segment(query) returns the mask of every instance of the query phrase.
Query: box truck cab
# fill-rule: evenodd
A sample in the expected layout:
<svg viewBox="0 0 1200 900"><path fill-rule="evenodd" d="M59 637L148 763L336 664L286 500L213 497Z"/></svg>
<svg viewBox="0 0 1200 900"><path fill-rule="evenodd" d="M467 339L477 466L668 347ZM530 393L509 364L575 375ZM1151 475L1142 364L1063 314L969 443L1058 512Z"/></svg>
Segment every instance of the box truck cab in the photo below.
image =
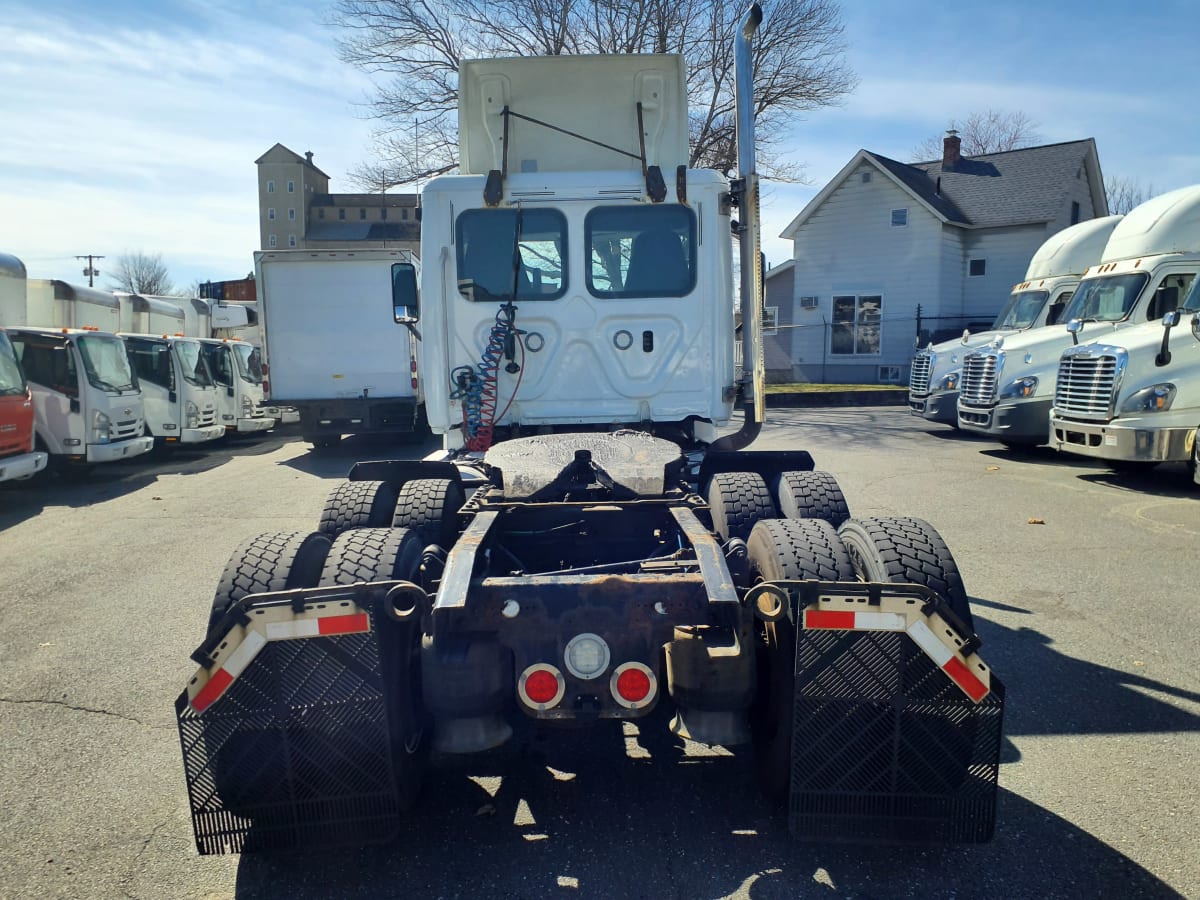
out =
<svg viewBox="0 0 1200 900"><path fill-rule="evenodd" d="M1056 324L1085 271L1101 259L1107 240L1122 217L1117 215L1082 222L1057 232L1042 245L1032 258L1023 281L1013 287L1009 299L988 331L963 334L961 338L930 345L914 355L910 370L909 405L912 414L957 427L958 419L957 405L963 360L967 352L985 346L998 337Z"/></svg>
<svg viewBox="0 0 1200 900"><path fill-rule="evenodd" d="M1121 464L1154 464L1171 461L1194 463L1196 423L1200 421L1200 278L1195 278L1181 307L1165 315L1160 323L1149 323L1123 331L1118 335L1071 347L1061 355L1054 406L1050 418L1052 443L1058 450Z"/></svg>
<svg viewBox="0 0 1200 900"><path fill-rule="evenodd" d="M139 456L152 448L152 439L144 434L143 399L120 338L93 328L78 329L18 328L9 329L9 336L30 386L35 413L35 428L38 445L49 453L52 460L78 464L102 463Z"/></svg>
<svg viewBox="0 0 1200 900"><path fill-rule="evenodd" d="M260 351L248 342L225 339L208 338L200 341L204 358L216 385L217 419L228 434L258 433L271 429L275 423L274 418L266 415L263 404L263 380Z"/></svg>
<svg viewBox="0 0 1200 900"><path fill-rule="evenodd" d="M225 428L217 419L217 391L198 339L174 335L122 334L129 358L141 384L145 400L147 430L156 441L168 445L201 443L217 439L225 434Z"/></svg>
<svg viewBox="0 0 1200 900"><path fill-rule="evenodd" d="M1101 264L1087 270L1060 320L1073 324L1074 334L1061 324L994 341L986 347L969 352L964 359L958 407L960 428L990 435L1003 443L1033 445L1050 441L1050 411L1054 403L1060 359L1063 352L1077 343L1110 342L1121 332L1144 323L1157 323L1164 314L1178 308L1200 269L1200 185L1163 194L1140 205L1118 222L1107 242Z"/></svg>
<svg viewBox="0 0 1200 900"><path fill-rule="evenodd" d="M34 412L31 393L13 348L6 334L0 329L0 481L28 478L47 467L48 453L34 449Z"/></svg>

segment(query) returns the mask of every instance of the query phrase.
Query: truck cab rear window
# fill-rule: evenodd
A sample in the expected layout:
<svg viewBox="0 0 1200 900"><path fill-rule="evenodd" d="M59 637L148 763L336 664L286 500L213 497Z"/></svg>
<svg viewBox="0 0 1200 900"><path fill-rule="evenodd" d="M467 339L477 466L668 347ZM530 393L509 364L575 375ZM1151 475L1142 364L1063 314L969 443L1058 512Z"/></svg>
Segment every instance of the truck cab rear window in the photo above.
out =
<svg viewBox="0 0 1200 900"><path fill-rule="evenodd" d="M528 210L503 209L491 210L476 209L463 212L456 220L456 250L458 289L465 298L478 302L503 302L513 300L513 285L517 286L516 301L553 300L563 296L567 288L566 218L556 210L538 209ZM519 273L514 271L514 249L518 251L520 263Z"/></svg>
<svg viewBox="0 0 1200 900"><path fill-rule="evenodd" d="M586 244L589 255L587 276L589 293L600 298L681 297L691 293L696 283L696 225L694 213L690 208L678 205L640 206L603 207L592 210L585 220Z"/></svg>

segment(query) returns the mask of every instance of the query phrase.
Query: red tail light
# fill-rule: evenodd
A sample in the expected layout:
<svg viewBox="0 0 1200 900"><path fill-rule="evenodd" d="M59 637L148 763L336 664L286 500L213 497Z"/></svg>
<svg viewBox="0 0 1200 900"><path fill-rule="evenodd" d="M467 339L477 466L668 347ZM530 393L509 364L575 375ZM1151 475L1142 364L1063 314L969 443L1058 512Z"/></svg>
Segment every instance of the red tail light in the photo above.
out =
<svg viewBox="0 0 1200 900"><path fill-rule="evenodd" d="M610 682L610 689L617 702L622 706L629 709L640 709L650 704L654 699L657 692L657 680L652 670L647 666L638 662L627 662L614 669Z"/></svg>
<svg viewBox="0 0 1200 900"><path fill-rule="evenodd" d="M548 664L538 663L528 667L521 675L518 681L518 694L523 703L534 709L547 709L555 706L561 701L565 691L565 680L561 672L555 667Z"/></svg>

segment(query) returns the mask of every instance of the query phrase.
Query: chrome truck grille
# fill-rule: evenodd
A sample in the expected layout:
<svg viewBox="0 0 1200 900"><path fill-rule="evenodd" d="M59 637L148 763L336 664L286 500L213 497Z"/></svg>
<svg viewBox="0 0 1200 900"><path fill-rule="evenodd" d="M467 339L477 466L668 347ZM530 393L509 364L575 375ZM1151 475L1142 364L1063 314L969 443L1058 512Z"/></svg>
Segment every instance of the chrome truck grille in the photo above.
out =
<svg viewBox="0 0 1200 900"><path fill-rule="evenodd" d="M1001 365L1001 356L993 351L968 353L964 358L960 388L960 401L968 405L989 406L995 403L997 378Z"/></svg>
<svg viewBox="0 0 1200 900"><path fill-rule="evenodd" d="M909 386L910 393L919 396L928 395L930 388L930 378L932 367L932 357L927 351L920 351L914 357L911 364Z"/></svg>
<svg viewBox="0 0 1200 900"><path fill-rule="evenodd" d="M1054 406L1058 413L1085 418L1106 419L1111 418L1119 374L1123 371L1127 355L1123 349L1095 345L1073 347L1064 352L1060 360Z"/></svg>

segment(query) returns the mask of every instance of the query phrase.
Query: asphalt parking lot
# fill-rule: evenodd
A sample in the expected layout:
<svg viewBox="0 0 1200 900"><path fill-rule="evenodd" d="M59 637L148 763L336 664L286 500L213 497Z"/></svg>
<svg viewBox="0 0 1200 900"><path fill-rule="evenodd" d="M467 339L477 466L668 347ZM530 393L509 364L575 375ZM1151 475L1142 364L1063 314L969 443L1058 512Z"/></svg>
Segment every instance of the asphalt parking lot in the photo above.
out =
<svg viewBox="0 0 1200 900"><path fill-rule="evenodd" d="M972 598L984 658L1008 686L997 837L987 845L928 849L799 844L789 839L784 816L759 801L746 753L679 742L658 715L641 724L565 732L530 730L498 752L445 762L430 775L419 812L394 844L328 853L198 857L193 845L172 703L194 668L187 655L198 644L214 586L233 548L262 530L313 530L325 497L355 459L424 455L437 445L349 439L332 451L313 453L291 432L119 465L90 476L0 488L0 661L0 897L262 897L1153 897L1200 896L1200 676L1196 668L1196 587L1200 493L1183 466L1164 466L1133 478L1044 448L1020 453L910 417L902 406L776 410L757 447L806 449L839 480L854 516L914 515L932 522L953 550Z"/></svg>

